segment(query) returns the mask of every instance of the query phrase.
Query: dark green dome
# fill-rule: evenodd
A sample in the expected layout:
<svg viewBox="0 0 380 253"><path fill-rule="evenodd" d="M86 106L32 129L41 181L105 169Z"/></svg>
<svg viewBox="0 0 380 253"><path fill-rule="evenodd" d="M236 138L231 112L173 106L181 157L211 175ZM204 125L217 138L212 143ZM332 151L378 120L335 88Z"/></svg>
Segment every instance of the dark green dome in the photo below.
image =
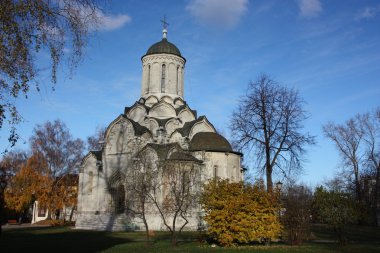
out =
<svg viewBox="0 0 380 253"><path fill-rule="evenodd" d="M180 52L178 48L172 43L170 43L167 39L163 38L161 41L154 44L149 48L146 54L146 55L157 54L163 53L172 54L182 57Z"/></svg>
<svg viewBox="0 0 380 253"><path fill-rule="evenodd" d="M188 148L192 151L196 151L203 150L207 151L232 152L232 148L230 144L224 137L217 133L211 132L200 132L195 134L190 142L190 147Z"/></svg>

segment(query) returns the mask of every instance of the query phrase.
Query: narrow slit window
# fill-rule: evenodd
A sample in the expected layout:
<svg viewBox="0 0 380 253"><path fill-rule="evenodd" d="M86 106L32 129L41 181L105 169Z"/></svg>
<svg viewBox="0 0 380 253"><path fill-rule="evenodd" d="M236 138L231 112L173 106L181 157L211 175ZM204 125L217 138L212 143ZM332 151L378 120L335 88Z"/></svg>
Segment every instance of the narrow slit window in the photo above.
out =
<svg viewBox="0 0 380 253"><path fill-rule="evenodd" d="M177 93L179 93L179 89L180 91L179 86L179 67L177 67L177 71L176 80Z"/></svg>
<svg viewBox="0 0 380 253"><path fill-rule="evenodd" d="M213 177L214 175L214 179L217 179L218 175L218 167L216 164L214 167L213 175L214 173Z"/></svg>
<svg viewBox="0 0 380 253"><path fill-rule="evenodd" d="M149 93L150 82L150 78L151 72L150 74L151 70L151 66L149 64L148 67L148 72L147 76L148 74L147 78L147 82L146 93Z"/></svg>
<svg viewBox="0 0 380 253"><path fill-rule="evenodd" d="M165 89L166 75L166 66L164 63L162 66L161 84L161 92L164 93L165 93Z"/></svg>
<svg viewBox="0 0 380 253"><path fill-rule="evenodd" d="M93 189L93 172L89 172L88 183L88 193L91 194Z"/></svg>

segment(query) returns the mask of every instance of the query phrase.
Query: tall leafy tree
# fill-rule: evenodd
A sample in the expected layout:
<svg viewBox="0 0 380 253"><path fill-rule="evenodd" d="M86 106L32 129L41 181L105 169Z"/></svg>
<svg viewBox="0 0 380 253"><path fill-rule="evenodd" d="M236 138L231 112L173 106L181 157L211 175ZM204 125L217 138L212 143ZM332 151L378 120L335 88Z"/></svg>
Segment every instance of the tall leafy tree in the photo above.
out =
<svg viewBox="0 0 380 253"><path fill-rule="evenodd" d="M3 175L6 182L20 170L22 165L27 161L28 157L28 155L26 151L20 150L12 150L12 151L5 153L2 157L0 163L0 170L2 175Z"/></svg>
<svg viewBox="0 0 380 253"><path fill-rule="evenodd" d="M30 139L30 143L32 152L43 156L46 161L47 165L46 169L43 173L49 178L45 186L47 191L40 195L39 201L48 207L50 211L54 211L57 209L61 209L65 203L63 199L68 196L73 189L64 184L65 180L72 175L77 174L80 162L83 156L84 146L84 142L80 139L74 139L71 135L65 123L59 120L55 120L54 122L47 122L42 125L37 125L34 129L33 135Z"/></svg>
<svg viewBox="0 0 380 253"><path fill-rule="evenodd" d="M233 136L241 150L249 152L253 151L256 159L256 167L266 175L267 190L271 192L273 188L272 174L276 172L280 173L287 177L301 169L306 146L314 143L314 137L303 131L303 125L307 117L303 101L296 90L288 88L279 84L268 75L262 74L253 82L249 84L246 95L241 98L238 107L233 113L230 126Z"/></svg>
<svg viewBox="0 0 380 253"><path fill-rule="evenodd" d="M27 160L10 180L7 188L5 192L5 204L8 209L13 210L21 215L29 210L29 209L35 200L39 201L39 207L48 209L50 213L55 210L64 208L65 207L74 207L70 209L73 211L76 205L77 197L77 176L69 174L54 179L49 175L47 162L41 153L36 153L31 156ZM70 213L70 218L72 218L72 213Z"/></svg>
<svg viewBox="0 0 380 253"><path fill-rule="evenodd" d="M57 70L60 64L66 59L70 70L74 70L82 58L89 32L99 20L98 2L94 0L59 0L55 1L41 0L1 0L0 5L0 130L5 122L9 124L10 128L9 142L13 146L19 137L16 130L16 126L22 119L14 101L21 96L27 97L32 86L39 90L37 79L40 72L46 69L50 69L50 75L53 86L57 81ZM48 53L50 57L50 67L41 66L37 55L42 52Z"/></svg>
<svg viewBox="0 0 380 253"><path fill-rule="evenodd" d="M21 168L26 161L27 160L27 156L26 152L17 150L19 151L12 151L4 154L0 162L0 180L1 184L0 193L0 238L2 233L1 223L4 221L5 217L4 207L5 203L4 194L11 181L15 174L19 172Z"/></svg>
<svg viewBox="0 0 380 253"><path fill-rule="evenodd" d="M35 199L35 197L44 194L46 182L50 179L44 175L44 171L46 171L47 167L46 161L44 159L41 155L35 154L28 158L28 159L21 167L11 179L5 193L5 200L7 208L15 211L18 213L22 213L28 210Z"/></svg>

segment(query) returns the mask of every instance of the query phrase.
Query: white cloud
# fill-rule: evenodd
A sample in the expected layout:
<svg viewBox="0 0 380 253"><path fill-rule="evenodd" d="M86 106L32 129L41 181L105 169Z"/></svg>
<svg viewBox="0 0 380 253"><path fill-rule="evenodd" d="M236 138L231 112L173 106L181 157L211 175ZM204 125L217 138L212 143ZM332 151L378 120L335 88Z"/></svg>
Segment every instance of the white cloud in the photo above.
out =
<svg viewBox="0 0 380 253"><path fill-rule="evenodd" d="M131 21L131 17L125 14L113 15L107 15L102 12L103 11L98 10L96 11L97 13L98 21L95 26L94 28L95 28L100 31L109 31L117 29L121 27L125 24L130 22Z"/></svg>
<svg viewBox="0 0 380 253"><path fill-rule="evenodd" d="M125 14L113 15L105 15L104 13L100 12L98 13L100 23L97 26L98 29L104 31L109 31L117 29L121 27L125 24L130 22L131 21L131 17Z"/></svg>
<svg viewBox="0 0 380 253"><path fill-rule="evenodd" d="M61 14L63 15L76 17L89 26L90 31L98 30L99 31L109 31L117 29L121 27L125 24L131 22L131 17L125 14L112 15L104 13L100 8L93 7L91 3L87 4L88 3L79 4L74 1L58 0L58 3L61 9Z"/></svg>
<svg viewBox="0 0 380 253"><path fill-rule="evenodd" d="M203 24L208 25L225 28L231 28L235 26L239 22L241 18L247 10L248 0L191 0L186 8L197 20Z"/></svg>
<svg viewBox="0 0 380 253"><path fill-rule="evenodd" d="M380 5L376 7L367 7L358 12L355 18L357 20L365 19L369 19L374 18L379 12L380 14Z"/></svg>
<svg viewBox="0 0 380 253"><path fill-rule="evenodd" d="M320 2L320 0L298 0L298 3L300 11L300 15L306 17L314 17L318 15L322 10L322 6Z"/></svg>

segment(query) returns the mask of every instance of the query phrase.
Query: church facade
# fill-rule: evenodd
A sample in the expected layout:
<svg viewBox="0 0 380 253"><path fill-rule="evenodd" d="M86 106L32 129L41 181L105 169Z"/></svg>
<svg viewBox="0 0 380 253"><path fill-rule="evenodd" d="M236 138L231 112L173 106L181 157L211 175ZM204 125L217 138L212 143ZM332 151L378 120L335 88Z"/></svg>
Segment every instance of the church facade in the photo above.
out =
<svg viewBox="0 0 380 253"><path fill-rule="evenodd" d="M164 27L162 40L152 45L141 59L142 65L141 98L130 107L125 107L124 112L111 122L106 130L101 151L90 151L83 159L79 176L78 204L77 211L76 228L81 229L106 230L113 231L131 229L144 229L141 219L127 211L132 195L128 192L129 184L133 184L133 172L136 168L135 163L143 158L149 161L150 166L157 166L167 161L184 168L195 168L202 182L218 177L228 179L232 181L239 181L243 179L243 170L241 164L242 154L233 150L229 142L219 134L205 116L198 116L196 111L191 109L184 99L184 72L186 60L175 45L169 42L166 37L167 32ZM152 203L145 214L150 230L166 230L162 219ZM188 222L185 229L196 230L202 224L199 205L194 207L186 214ZM160 189L158 193L158 201L163 201L165 197L165 189ZM184 221L178 220L178 227Z"/></svg>

